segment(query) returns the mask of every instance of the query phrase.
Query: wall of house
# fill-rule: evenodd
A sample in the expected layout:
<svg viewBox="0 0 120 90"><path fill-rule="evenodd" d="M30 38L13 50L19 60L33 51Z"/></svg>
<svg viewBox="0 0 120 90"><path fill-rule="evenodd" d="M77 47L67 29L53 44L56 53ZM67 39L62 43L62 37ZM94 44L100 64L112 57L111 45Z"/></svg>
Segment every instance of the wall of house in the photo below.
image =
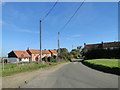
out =
<svg viewBox="0 0 120 90"><path fill-rule="evenodd" d="M47 57L51 57L51 53L49 54L42 54L42 58Z"/></svg>
<svg viewBox="0 0 120 90"><path fill-rule="evenodd" d="M37 58L39 62L40 61L40 57L39 54L31 54L31 61L36 61ZM47 57L51 57L51 53L47 54L42 54L42 58Z"/></svg>
<svg viewBox="0 0 120 90"><path fill-rule="evenodd" d="M9 53L8 54L8 58L14 57L12 58L17 58L17 57L13 51Z"/></svg>
<svg viewBox="0 0 120 90"><path fill-rule="evenodd" d="M39 61L38 55L39 57L39 54L31 54L31 59L32 61L36 61L37 57Z"/></svg>
<svg viewBox="0 0 120 90"><path fill-rule="evenodd" d="M8 58L7 61L8 59L8 63L16 63L20 60L17 58Z"/></svg>
<svg viewBox="0 0 120 90"><path fill-rule="evenodd" d="M21 61L20 60L19 58L19 62L30 62L28 61L31 59L27 58L21 58Z"/></svg>
<svg viewBox="0 0 120 90"><path fill-rule="evenodd" d="M57 56L57 53L53 53L54 56Z"/></svg>

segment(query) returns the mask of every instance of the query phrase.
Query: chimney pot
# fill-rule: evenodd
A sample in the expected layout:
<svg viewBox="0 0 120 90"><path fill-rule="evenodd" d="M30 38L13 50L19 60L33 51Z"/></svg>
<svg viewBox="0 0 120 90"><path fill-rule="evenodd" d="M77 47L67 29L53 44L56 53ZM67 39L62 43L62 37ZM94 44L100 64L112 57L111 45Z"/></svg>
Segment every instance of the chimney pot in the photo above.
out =
<svg viewBox="0 0 120 90"><path fill-rule="evenodd" d="M29 50L30 50L29 46L28 49Z"/></svg>
<svg viewBox="0 0 120 90"><path fill-rule="evenodd" d="M103 40L101 43L103 44Z"/></svg>
<svg viewBox="0 0 120 90"><path fill-rule="evenodd" d="M84 47L86 44L87 43L84 43Z"/></svg>

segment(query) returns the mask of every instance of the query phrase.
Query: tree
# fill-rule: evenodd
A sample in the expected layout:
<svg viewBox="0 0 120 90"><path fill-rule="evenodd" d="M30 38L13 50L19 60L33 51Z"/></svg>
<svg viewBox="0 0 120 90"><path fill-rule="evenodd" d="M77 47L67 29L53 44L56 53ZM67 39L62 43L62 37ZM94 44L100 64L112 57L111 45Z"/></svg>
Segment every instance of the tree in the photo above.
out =
<svg viewBox="0 0 120 90"><path fill-rule="evenodd" d="M82 46L78 46L77 48L81 53L82 49Z"/></svg>
<svg viewBox="0 0 120 90"><path fill-rule="evenodd" d="M60 48L60 55L58 57L61 59L67 60L65 59L69 60L73 57L72 56L68 51L66 48ZM58 50L57 49L57 51L58 51Z"/></svg>
<svg viewBox="0 0 120 90"><path fill-rule="evenodd" d="M78 49L71 49L73 50L69 53L72 54L74 58L78 58L80 54L80 50Z"/></svg>

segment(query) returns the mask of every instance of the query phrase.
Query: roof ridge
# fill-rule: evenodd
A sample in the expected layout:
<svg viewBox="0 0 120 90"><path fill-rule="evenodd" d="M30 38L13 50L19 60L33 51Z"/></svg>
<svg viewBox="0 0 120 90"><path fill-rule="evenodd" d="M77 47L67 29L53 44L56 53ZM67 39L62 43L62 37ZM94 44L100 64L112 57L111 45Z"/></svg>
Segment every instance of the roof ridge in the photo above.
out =
<svg viewBox="0 0 120 90"><path fill-rule="evenodd" d="M14 51L25 51L26 53L26 50L11 50Z"/></svg>

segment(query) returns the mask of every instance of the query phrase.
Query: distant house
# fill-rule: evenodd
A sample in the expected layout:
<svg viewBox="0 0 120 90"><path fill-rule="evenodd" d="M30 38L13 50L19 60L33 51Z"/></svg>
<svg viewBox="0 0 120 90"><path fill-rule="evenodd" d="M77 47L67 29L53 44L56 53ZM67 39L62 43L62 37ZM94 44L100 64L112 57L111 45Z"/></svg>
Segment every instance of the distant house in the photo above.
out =
<svg viewBox="0 0 120 90"><path fill-rule="evenodd" d="M40 50L35 49L31 49L29 47L26 51L28 52L31 57L31 61L40 61ZM51 57L51 53L47 50L42 50L42 58L43 60L46 56L46 58Z"/></svg>
<svg viewBox="0 0 120 90"><path fill-rule="evenodd" d="M52 56L57 56L57 51L55 50L49 50Z"/></svg>
<svg viewBox="0 0 120 90"><path fill-rule="evenodd" d="M113 58L117 59L120 58L120 42L100 42L102 43L94 44L84 44L84 47L82 52L83 52L84 59L91 59L106 58L113 59Z"/></svg>
<svg viewBox="0 0 120 90"><path fill-rule="evenodd" d="M13 50L13 51L11 51L10 53L8 53L8 58L16 58L17 61L16 62L29 62L30 61L30 58L31 57L27 51ZM15 59L14 59L15 60ZM15 61L14 62L15 62Z"/></svg>
<svg viewBox="0 0 120 90"><path fill-rule="evenodd" d="M99 49L97 48L110 49L119 48L120 46L120 42L104 42L106 43L100 42L102 43L94 44L88 44L84 43L84 49L86 50Z"/></svg>

